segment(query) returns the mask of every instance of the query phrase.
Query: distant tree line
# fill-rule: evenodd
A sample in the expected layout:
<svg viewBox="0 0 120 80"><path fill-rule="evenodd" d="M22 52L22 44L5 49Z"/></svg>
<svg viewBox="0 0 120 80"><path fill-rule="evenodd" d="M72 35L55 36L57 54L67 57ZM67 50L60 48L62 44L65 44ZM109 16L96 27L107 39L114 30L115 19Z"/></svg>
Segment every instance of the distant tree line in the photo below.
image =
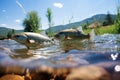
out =
<svg viewBox="0 0 120 80"><path fill-rule="evenodd" d="M94 18L94 22L92 23L88 22L90 21L85 21L87 22L83 24L82 27L84 29L88 29L89 27L87 26L91 26L89 25L94 24L94 26L98 27L97 28L101 26L106 26L114 24L114 19L112 18L112 14L111 14L108 12L103 21L104 22L100 22L95 19ZM99 25L96 25L96 23L99 23ZM101 25L100 26L100 24L101 24Z"/></svg>
<svg viewBox="0 0 120 80"><path fill-rule="evenodd" d="M112 17L110 13L108 12L104 20L103 25L103 26L112 25L114 22Z"/></svg>

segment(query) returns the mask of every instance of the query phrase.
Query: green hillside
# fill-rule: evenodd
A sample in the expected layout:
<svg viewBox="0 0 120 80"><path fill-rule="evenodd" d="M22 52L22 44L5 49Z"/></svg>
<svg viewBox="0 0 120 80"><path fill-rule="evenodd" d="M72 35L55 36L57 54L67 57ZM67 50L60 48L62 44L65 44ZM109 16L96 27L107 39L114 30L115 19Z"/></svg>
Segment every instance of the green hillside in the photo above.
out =
<svg viewBox="0 0 120 80"><path fill-rule="evenodd" d="M0 39L8 38L7 37L8 34L9 32L10 31L13 29L2 27L0 27ZM15 30L15 33L23 32L23 30Z"/></svg>
<svg viewBox="0 0 120 80"><path fill-rule="evenodd" d="M99 14L95 15L91 17L78 22L76 22L64 25L60 25L52 27L51 31L52 30L54 32L59 32L61 30L71 28L76 28L81 26L87 22L90 24L94 22L95 20L101 23L103 23L104 20L107 14ZM112 19L114 20L116 17L116 15L111 15ZM46 32L50 31L49 30L49 29L50 28L46 29Z"/></svg>

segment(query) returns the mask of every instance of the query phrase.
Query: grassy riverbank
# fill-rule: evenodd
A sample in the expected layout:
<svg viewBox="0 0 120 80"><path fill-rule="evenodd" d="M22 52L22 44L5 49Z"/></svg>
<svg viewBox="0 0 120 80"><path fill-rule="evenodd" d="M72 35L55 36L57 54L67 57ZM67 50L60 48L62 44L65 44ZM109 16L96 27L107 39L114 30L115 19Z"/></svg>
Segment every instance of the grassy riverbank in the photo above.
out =
<svg viewBox="0 0 120 80"><path fill-rule="evenodd" d="M97 35L101 35L107 33L112 34L116 34L116 32L115 25L111 25L107 26L102 26L98 28L94 28L95 34ZM92 29L90 29L82 30L86 33L89 33L91 30Z"/></svg>

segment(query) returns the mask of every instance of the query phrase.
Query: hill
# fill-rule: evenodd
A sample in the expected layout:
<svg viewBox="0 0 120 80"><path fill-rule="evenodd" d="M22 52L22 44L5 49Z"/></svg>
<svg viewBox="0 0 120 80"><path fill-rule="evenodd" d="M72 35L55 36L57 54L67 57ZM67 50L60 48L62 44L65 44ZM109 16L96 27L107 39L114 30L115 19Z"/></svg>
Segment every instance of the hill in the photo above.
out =
<svg viewBox="0 0 120 80"><path fill-rule="evenodd" d="M0 39L7 38L7 36L8 32L12 30L12 29L4 27L0 27ZM15 30L15 33L23 32L23 30Z"/></svg>
<svg viewBox="0 0 120 80"><path fill-rule="evenodd" d="M95 20L101 23L103 22L107 14L99 14L95 15L91 17L78 22L76 22L64 25L60 25L52 27L51 30L55 32L59 32L61 30L71 28L76 28L81 26L87 22L90 24L94 22ZM117 15L112 15L110 16L114 19L112 20L115 20L116 16ZM46 29L46 32L50 31L49 30L49 29L50 28Z"/></svg>

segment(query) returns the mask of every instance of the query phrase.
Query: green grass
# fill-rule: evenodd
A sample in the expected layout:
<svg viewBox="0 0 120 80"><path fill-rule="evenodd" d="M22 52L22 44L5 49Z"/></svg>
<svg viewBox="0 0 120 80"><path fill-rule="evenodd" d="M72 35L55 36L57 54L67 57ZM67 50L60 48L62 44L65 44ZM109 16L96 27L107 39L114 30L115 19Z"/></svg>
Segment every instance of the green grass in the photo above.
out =
<svg viewBox="0 0 120 80"><path fill-rule="evenodd" d="M116 32L115 25L111 25L107 26L102 26L99 28L94 28L95 34L97 35L101 35L107 33L112 34L116 34ZM91 30L92 29L90 29L82 30L86 33L89 33Z"/></svg>

